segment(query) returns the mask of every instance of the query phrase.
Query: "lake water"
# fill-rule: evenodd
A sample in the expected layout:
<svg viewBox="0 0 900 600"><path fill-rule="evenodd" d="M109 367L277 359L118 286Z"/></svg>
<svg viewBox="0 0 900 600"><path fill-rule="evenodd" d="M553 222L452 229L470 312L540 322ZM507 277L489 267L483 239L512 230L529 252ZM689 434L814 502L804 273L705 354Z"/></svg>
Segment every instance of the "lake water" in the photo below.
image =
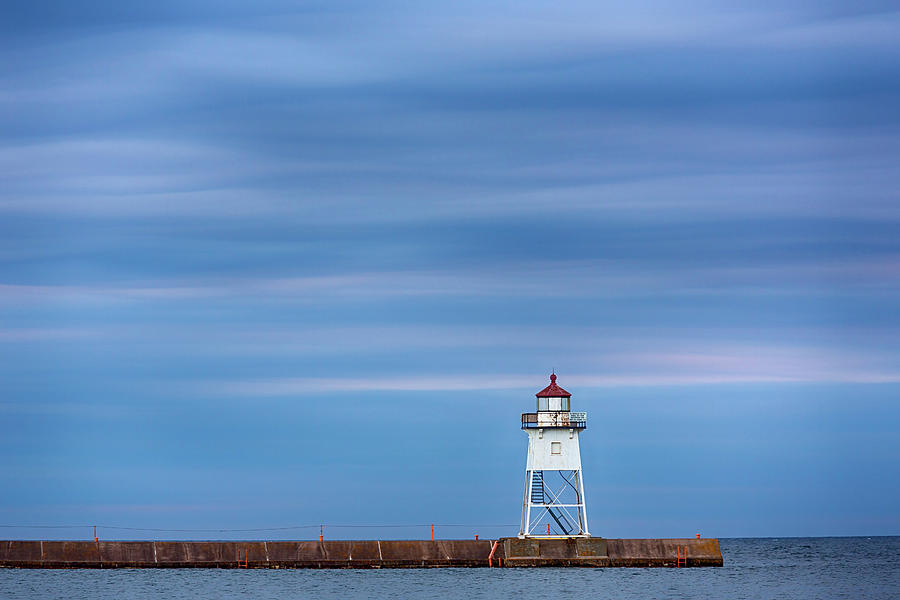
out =
<svg viewBox="0 0 900 600"><path fill-rule="evenodd" d="M639 599L719 598L724 599L900 599L900 537L867 538L761 538L720 540L725 560L724 568L656 569L432 569L389 570L211 570L207 569L51 570L0 569L0 599L68 599L115 600L157 598L226 599L375 598L479 598L552 599L556 598Z"/></svg>

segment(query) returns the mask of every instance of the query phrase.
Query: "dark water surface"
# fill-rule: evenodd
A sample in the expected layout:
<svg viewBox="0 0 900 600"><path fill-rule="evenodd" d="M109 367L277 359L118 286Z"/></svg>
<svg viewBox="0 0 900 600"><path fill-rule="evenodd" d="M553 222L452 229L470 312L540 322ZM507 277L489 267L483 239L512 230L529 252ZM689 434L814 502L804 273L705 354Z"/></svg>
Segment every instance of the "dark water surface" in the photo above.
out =
<svg viewBox="0 0 900 600"><path fill-rule="evenodd" d="M581 597L602 599L689 598L757 599L794 598L900 599L900 537L867 538L761 538L720 540L725 560L724 568L672 569L421 569L399 570L217 570L213 569L39 570L0 569L0 599L61 598L111 599L178 598L222 599L241 598L281 599L309 598L515 598L519 600Z"/></svg>

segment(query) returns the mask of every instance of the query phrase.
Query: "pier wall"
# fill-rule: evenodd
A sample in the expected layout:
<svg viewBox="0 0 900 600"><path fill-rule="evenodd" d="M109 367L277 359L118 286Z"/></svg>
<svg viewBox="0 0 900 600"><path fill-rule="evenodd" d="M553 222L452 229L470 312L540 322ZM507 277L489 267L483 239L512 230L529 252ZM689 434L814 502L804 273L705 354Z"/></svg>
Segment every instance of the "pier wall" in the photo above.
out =
<svg viewBox="0 0 900 600"><path fill-rule="evenodd" d="M600 538L534 539L502 538L496 541L480 540L258 541L32 541L0 540L0 567L15 568L416 568L463 567L676 567L679 553L686 557L680 567L722 566L723 560L717 539L608 539Z"/></svg>

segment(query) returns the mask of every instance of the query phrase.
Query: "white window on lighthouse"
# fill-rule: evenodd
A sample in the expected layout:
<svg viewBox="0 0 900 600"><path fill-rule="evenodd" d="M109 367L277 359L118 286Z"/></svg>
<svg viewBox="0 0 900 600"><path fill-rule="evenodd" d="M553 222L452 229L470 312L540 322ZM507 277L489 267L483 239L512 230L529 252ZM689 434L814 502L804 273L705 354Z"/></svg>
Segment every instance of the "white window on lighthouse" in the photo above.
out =
<svg viewBox="0 0 900 600"><path fill-rule="evenodd" d="M551 443L551 454L557 455L561 454L561 442L555 441Z"/></svg>
<svg viewBox="0 0 900 600"><path fill-rule="evenodd" d="M561 398L549 398L549 411L561 411Z"/></svg>

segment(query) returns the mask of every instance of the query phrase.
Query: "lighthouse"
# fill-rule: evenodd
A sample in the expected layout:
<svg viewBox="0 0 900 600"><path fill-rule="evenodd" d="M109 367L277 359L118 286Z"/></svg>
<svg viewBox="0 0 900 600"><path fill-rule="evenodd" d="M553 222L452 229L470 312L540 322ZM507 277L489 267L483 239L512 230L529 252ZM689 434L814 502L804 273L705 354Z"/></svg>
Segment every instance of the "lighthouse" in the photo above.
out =
<svg viewBox="0 0 900 600"><path fill-rule="evenodd" d="M590 537L588 526L580 456L579 435L586 427L587 414L583 412L571 412L571 394L556 384L557 377L554 372L550 377L550 385L537 393L537 412L521 414L521 427L528 435L528 447L522 515L519 537Z"/></svg>

